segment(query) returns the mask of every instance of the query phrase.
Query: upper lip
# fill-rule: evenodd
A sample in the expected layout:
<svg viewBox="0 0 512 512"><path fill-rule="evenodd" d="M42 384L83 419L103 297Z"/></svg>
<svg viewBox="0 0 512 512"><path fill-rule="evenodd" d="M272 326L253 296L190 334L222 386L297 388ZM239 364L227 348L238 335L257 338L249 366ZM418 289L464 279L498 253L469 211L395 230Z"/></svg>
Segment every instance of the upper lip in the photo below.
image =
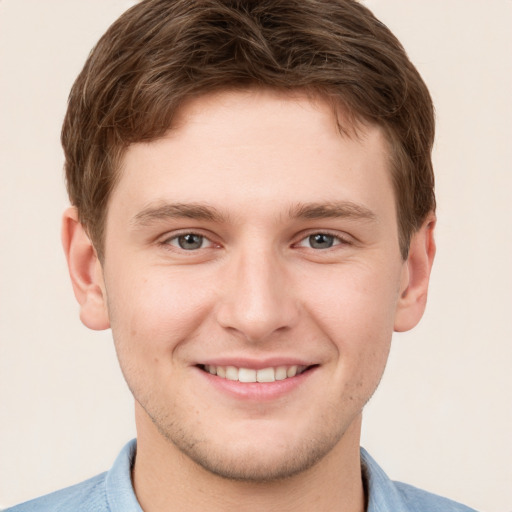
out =
<svg viewBox="0 0 512 512"><path fill-rule="evenodd" d="M318 364L309 360L307 360L295 357L283 357L261 358L257 359L240 357L242 358L220 357L222 358L216 358L206 359L199 362L195 365L222 366L231 366L239 368L255 369L256 370L272 367L287 366L306 366L306 367Z"/></svg>

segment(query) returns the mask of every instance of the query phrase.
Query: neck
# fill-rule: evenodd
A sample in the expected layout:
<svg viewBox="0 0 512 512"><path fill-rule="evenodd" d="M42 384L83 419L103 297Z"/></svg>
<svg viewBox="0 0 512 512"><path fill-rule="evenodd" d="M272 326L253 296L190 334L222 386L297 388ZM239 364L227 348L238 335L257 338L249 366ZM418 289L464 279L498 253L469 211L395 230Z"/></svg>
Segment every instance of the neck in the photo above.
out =
<svg viewBox="0 0 512 512"><path fill-rule="evenodd" d="M137 454L132 476L135 493L144 512L183 512L207 509L211 512L229 511L246 512L273 510L298 512L316 510L327 512L362 512L366 509L360 462L359 445L361 418L357 417L331 452L306 471L283 480L266 482L250 482L229 480L210 473L183 454L171 443L162 437L153 424L138 425Z"/></svg>

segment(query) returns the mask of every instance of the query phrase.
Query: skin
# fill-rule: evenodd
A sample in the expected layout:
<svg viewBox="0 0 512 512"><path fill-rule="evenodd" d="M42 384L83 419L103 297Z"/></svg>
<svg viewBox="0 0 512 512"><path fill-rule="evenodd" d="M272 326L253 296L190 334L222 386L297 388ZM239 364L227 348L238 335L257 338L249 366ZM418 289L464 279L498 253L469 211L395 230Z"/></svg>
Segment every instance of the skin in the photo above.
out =
<svg viewBox="0 0 512 512"><path fill-rule="evenodd" d="M388 147L379 127L359 126L357 137L341 136L337 125L344 117L321 100L263 90L242 91L227 91L197 98L183 107L173 129L161 140L129 146L123 160L121 177L110 199L106 223L105 256L101 263L72 207L64 215L63 240L83 323L96 330L111 327L121 368L135 399L138 445L133 481L136 494L145 511L172 510L316 510L362 511L365 507L359 456L361 411L377 387L385 367L393 330L409 330L422 318L435 248L433 239L434 215L413 236L408 260L400 257L395 200L388 167ZM228 385L200 369L204 363L260 368L282 364L303 364L309 370L282 383ZM196 234L195 245L186 245L186 234Z"/></svg>

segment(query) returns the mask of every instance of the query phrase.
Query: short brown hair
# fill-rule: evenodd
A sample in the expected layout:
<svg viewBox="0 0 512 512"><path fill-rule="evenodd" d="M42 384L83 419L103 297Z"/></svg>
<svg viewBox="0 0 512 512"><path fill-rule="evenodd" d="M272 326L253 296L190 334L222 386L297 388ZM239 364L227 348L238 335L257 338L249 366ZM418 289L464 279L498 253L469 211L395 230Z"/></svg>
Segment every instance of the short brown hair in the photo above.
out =
<svg viewBox="0 0 512 512"><path fill-rule="evenodd" d="M426 86L397 39L367 8L354 0L143 0L127 11L109 28L93 50L72 89L62 132L68 193L100 256L103 251L103 233L109 197L118 179L120 162L127 145L160 137L171 127L174 113L185 100L222 88L263 87L319 93L342 106L353 118L382 126L390 144L391 168L397 207L401 255L407 257L411 236L435 207L434 184L431 156L434 134L434 113L431 99Z"/></svg>

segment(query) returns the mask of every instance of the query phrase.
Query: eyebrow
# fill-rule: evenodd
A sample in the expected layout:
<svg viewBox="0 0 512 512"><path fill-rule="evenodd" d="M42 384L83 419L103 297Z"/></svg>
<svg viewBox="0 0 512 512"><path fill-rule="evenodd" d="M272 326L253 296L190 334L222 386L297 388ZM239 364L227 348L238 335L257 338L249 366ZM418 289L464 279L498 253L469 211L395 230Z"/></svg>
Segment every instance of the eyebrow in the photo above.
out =
<svg viewBox="0 0 512 512"><path fill-rule="evenodd" d="M146 226L161 220L178 219L183 218L221 223L226 221L227 217L214 207L201 203L166 203L154 206L150 205L139 212L133 217L131 222L135 227ZM376 214L364 206L348 201L332 201L317 203L298 203L290 208L288 212L289 218L312 220L316 219L339 218L359 219L372 221L376 220Z"/></svg>
<svg viewBox="0 0 512 512"><path fill-rule="evenodd" d="M199 220L205 220L215 222L221 222L225 220L224 216L215 208L204 204L194 203L168 203L155 206L148 206L135 215L132 220L133 226L146 226L156 221L163 220L185 218Z"/></svg>
<svg viewBox="0 0 512 512"><path fill-rule="evenodd" d="M362 205L348 201L329 201L331 202L313 203L300 203L292 207L289 212L290 218L307 219L345 218L375 221L377 217L373 211Z"/></svg>

